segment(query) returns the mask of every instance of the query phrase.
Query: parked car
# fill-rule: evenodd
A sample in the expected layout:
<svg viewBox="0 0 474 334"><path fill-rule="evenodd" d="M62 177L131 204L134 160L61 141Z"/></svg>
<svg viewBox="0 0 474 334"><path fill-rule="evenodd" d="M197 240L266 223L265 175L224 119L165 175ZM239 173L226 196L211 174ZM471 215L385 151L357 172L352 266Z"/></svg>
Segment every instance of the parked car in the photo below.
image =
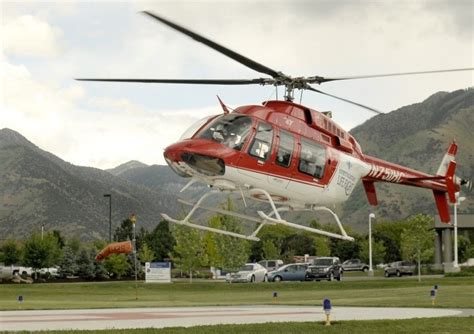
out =
<svg viewBox="0 0 474 334"><path fill-rule="evenodd" d="M299 264L290 264L284 265L276 270L272 271L268 273L268 281L276 282L283 281L304 281L306 277L306 271L308 267L308 264L301 263Z"/></svg>
<svg viewBox="0 0 474 334"><path fill-rule="evenodd" d="M262 260L258 262L258 263L267 269L269 272L277 269L283 265L283 261L281 260Z"/></svg>
<svg viewBox="0 0 474 334"><path fill-rule="evenodd" d="M387 265L384 270L384 276L386 277L395 276L400 277L403 275L413 275L416 266L412 263L407 261L396 261L398 262L393 262Z"/></svg>
<svg viewBox="0 0 474 334"><path fill-rule="evenodd" d="M365 263L363 262L359 259L351 259L342 263L342 267L344 271L361 271L366 272L369 270L369 266Z"/></svg>
<svg viewBox="0 0 474 334"><path fill-rule="evenodd" d="M328 281L332 281L335 279L339 281L342 279L343 274L343 270L340 261L338 257L321 257L313 260L313 265L308 266L305 279L308 280L314 280L318 281L322 279L327 279Z"/></svg>
<svg viewBox="0 0 474 334"><path fill-rule="evenodd" d="M261 265L257 263L247 263L239 269L239 271L235 273L228 273L226 276L226 281L230 283L245 282L262 282L267 280L267 269Z"/></svg>

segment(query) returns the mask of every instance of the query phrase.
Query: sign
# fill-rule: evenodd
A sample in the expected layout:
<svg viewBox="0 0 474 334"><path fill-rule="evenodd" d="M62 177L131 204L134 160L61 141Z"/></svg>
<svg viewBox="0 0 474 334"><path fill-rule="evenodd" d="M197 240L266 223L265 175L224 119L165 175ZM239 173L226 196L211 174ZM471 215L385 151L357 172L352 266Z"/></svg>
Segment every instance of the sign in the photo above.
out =
<svg viewBox="0 0 474 334"><path fill-rule="evenodd" d="M171 283L171 262L145 262L145 283Z"/></svg>

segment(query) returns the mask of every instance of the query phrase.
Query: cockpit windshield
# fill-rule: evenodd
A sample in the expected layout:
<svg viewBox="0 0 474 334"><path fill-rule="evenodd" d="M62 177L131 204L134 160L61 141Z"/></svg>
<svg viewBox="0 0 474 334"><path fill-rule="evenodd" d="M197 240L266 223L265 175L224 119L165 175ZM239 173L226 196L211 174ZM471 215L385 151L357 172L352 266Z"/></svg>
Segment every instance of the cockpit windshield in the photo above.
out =
<svg viewBox="0 0 474 334"><path fill-rule="evenodd" d="M213 116L208 116L203 118L199 120L193 124L181 135L180 140L190 139L199 129L211 119L217 117L216 115L211 115Z"/></svg>
<svg viewBox="0 0 474 334"><path fill-rule="evenodd" d="M250 132L252 124L252 119L247 116L236 114L227 114L217 118L212 122L197 135L197 138L209 139L227 146L230 148L237 150L241 150L244 144L244 143Z"/></svg>

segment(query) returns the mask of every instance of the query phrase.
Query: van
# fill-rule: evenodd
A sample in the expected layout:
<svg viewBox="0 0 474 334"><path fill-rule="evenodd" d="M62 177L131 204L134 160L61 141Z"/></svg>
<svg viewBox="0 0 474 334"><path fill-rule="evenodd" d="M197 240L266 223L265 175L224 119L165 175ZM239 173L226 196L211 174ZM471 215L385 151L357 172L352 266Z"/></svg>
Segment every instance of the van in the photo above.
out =
<svg viewBox="0 0 474 334"><path fill-rule="evenodd" d="M257 263L259 264L266 268L268 271L272 271L277 269L284 264L282 260L262 260Z"/></svg>

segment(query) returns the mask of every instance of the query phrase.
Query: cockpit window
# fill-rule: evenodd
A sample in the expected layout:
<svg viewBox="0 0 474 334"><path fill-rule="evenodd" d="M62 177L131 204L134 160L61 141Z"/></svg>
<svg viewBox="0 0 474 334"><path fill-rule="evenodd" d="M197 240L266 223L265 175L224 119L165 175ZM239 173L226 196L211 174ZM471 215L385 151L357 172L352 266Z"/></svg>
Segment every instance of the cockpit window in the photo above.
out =
<svg viewBox="0 0 474 334"><path fill-rule="evenodd" d="M235 150L241 150L250 132L252 124L252 119L247 116L236 114L227 114L217 118L200 133L196 138L209 139L221 143Z"/></svg>
<svg viewBox="0 0 474 334"><path fill-rule="evenodd" d="M324 170L326 159L326 152L324 148L317 144L306 139L302 139L301 144L301 148L300 159L298 167L299 171L303 173L308 174L318 179L323 178L324 174Z"/></svg>
<svg viewBox="0 0 474 334"><path fill-rule="evenodd" d="M199 120L193 124L181 135L180 140L180 141L183 140L192 138L195 133L204 125L211 119L217 117L216 115L212 115L203 118Z"/></svg>
<svg viewBox="0 0 474 334"><path fill-rule="evenodd" d="M250 155L264 161L268 159L269 155L271 154L271 150L273 137L273 129L271 125L264 123L259 123L256 134L249 151Z"/></svg>

